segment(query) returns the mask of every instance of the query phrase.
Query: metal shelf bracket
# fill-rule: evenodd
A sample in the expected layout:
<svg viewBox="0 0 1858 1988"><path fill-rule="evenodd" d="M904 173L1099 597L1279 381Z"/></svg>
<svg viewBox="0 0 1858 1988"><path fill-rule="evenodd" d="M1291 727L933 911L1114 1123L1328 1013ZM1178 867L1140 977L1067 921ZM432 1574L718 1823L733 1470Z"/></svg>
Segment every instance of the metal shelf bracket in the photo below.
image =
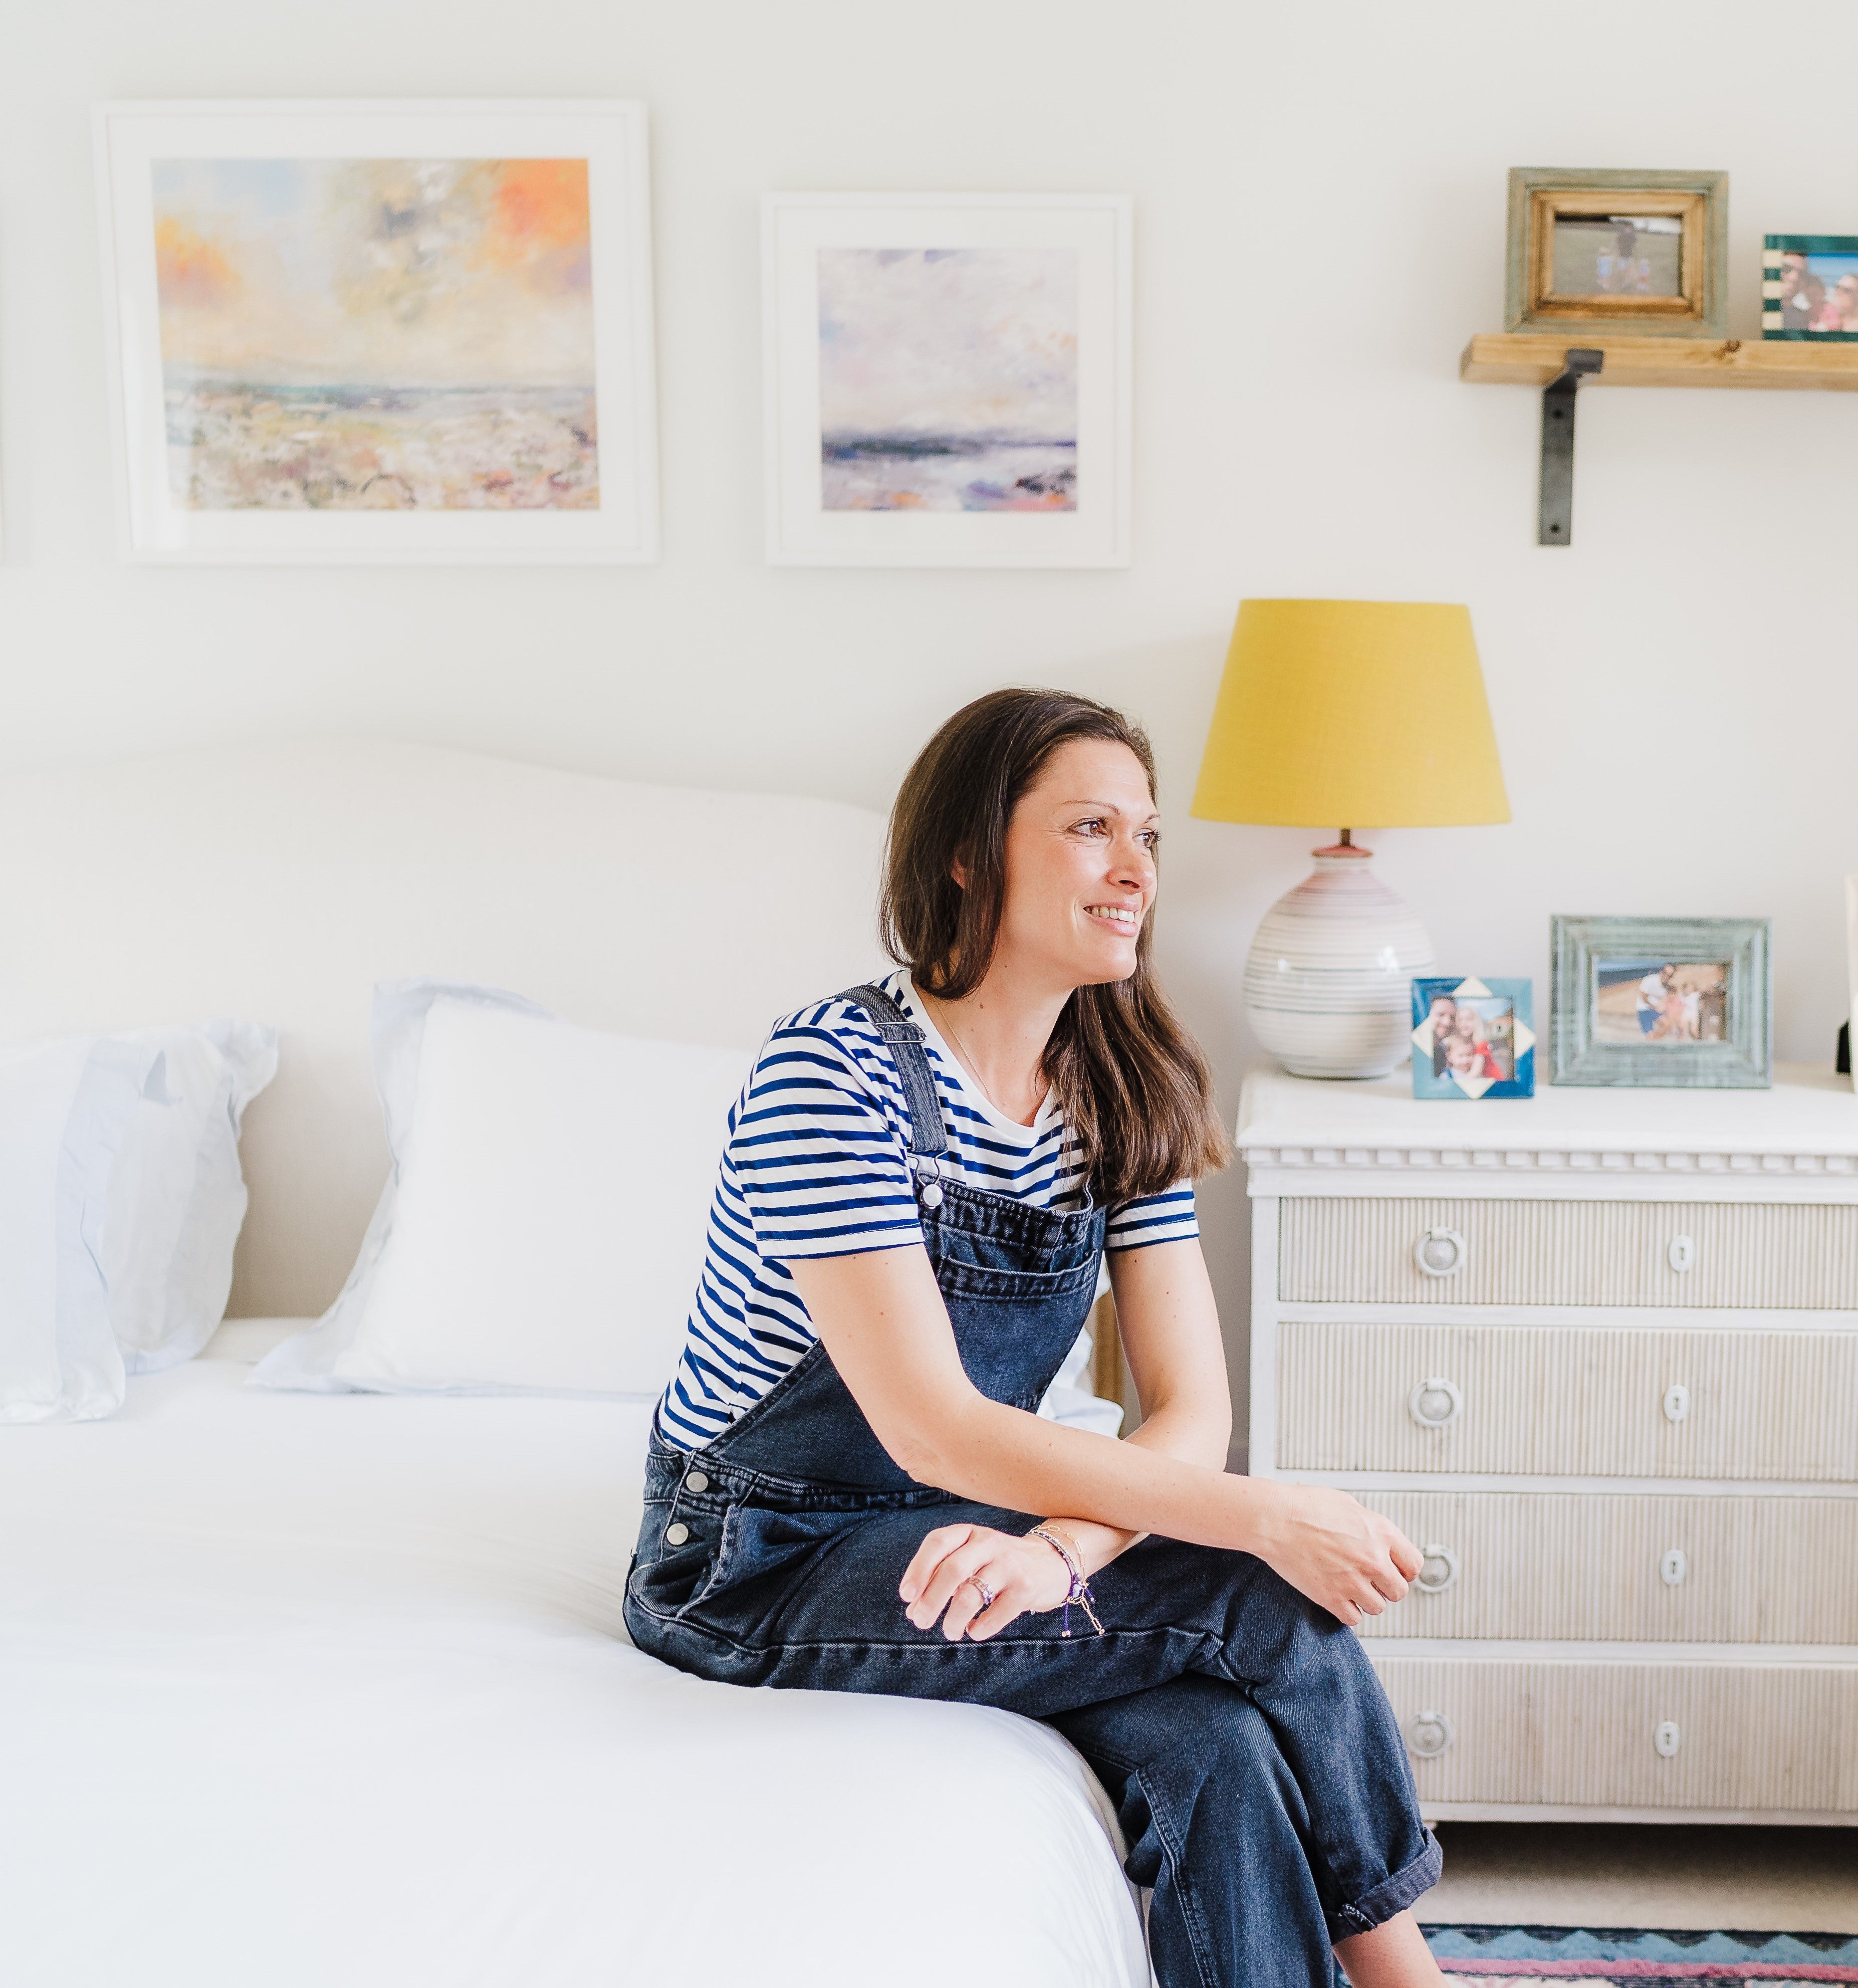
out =
<svg viewBox="0 0 1858 1988"><path fill-rule="evenodd" d="M1581 377L1601 372L1606 356L1602 350L1572 347L1565 353L1564 370L1543 389L1538 543L1545 546L1566 546L1572 543L1572 503L1576 394Z"/></svg>

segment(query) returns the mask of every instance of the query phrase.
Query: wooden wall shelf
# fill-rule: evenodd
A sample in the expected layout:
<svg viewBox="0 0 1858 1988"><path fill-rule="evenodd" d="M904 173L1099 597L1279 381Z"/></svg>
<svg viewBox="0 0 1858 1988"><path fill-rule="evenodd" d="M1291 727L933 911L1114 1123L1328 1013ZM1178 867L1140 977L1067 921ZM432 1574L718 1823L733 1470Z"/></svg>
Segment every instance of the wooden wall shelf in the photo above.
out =
<svg viewBox="0 0 1858 1988"><path fill-rule="evenodd" d="M1858 343L1818 345L1800 341L1585 336L1534 332L1474 336L1460 360L1460 378L1469 382L1546 386L1561 374L1570 348L1599 350L1606 354L1602 370L1585 377L1589 387L1714 387L1858 391Z"/></svg>

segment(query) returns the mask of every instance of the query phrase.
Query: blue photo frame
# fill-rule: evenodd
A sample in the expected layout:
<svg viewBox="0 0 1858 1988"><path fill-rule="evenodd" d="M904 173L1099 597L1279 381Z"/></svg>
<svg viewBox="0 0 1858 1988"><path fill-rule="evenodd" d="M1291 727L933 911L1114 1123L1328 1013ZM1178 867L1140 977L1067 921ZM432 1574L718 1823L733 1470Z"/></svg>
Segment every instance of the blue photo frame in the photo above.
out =
<svg viewBox="0 0 1858 1988"><path fill-rule="evenodd" d="M1528 979L1440 977L1414 979L1411 983L1413 1095L1416 1099L1477 1101L1487 1098L1528 1098L1535 1094L1532 982Z"/></svg>

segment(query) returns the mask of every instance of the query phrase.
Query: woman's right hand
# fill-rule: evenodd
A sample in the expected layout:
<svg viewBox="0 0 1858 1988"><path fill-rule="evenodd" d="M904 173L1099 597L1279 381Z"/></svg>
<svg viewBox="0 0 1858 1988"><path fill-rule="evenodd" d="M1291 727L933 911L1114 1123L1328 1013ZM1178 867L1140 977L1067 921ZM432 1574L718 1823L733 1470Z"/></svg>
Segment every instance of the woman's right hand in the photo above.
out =
<svg viewBox="0 0 1858 1988"><path fill-rule="evenodd" d="M1423 1559L1410 1540L1389 1520L1367 1510L1343 1491L1322 1486L1272 1484L1255 1553L1291 1584L1349 1628L1405 1597L1410 1581L1419 1573Z"/></svg>

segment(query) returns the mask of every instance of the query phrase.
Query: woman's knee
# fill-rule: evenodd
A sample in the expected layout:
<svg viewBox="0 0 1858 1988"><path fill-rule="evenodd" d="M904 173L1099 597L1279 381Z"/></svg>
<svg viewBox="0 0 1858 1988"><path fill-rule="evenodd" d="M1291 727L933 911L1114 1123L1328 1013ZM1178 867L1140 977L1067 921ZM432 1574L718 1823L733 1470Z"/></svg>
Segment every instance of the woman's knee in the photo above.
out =
<svg viewBox="0 0 1858 1988"><path fill-rule="evenodd" d="M1159 1687L1055 1721L1084 1753L1115 1800L1129 1853L1125 1868L1135 1883L1153 1885L1167 1857L1184 1854L1190 1835L1223 1840L1235 1816L1259 1839L1273 1837L1272 1817L1287 1833L1298 1831L1302 1813L1301 1797L1267 1719L1241 1687L1219 1677L1189 1673Z"/></svg>
<svg viewBox="0 0 1858 1988"><path fill-rule="evenodd" d="M1119 1737L1146 1779L1176 1800L1214 1787L1244 1801L1269 1790L1294 1785L1269 1721L1243 1688L1217 1677L1189 1673L1156 1692L1139 1695L1145 1701Z"/></svg>

